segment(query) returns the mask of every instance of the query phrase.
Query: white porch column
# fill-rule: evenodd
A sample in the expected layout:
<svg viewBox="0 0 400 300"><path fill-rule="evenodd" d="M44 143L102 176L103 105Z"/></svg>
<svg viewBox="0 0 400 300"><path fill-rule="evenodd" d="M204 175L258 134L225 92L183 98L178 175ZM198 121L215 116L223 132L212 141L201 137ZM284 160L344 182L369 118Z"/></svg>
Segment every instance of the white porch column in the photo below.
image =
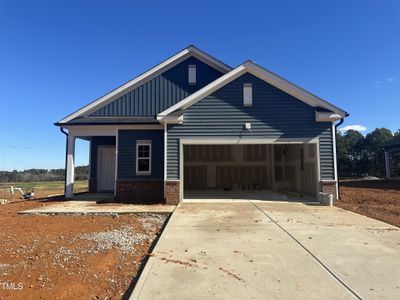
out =
<svg viewBox="0 0 400 300"><path fill-rule="evenodd" d="M65 197L68 198L72 198L74 194L74 172L75 150L75 140L76 140L75 136L74 136L70 134L68 135L67 144L66 165L66 172Z"/></svg>
<svg viewBox="0 0 400 300"><path fill-rule="evenodd" d="M384 153L385 161L385 168L386 178L389 179L390 179L391 176L390 171L390 161L389 152L385 151Z"/></svg>

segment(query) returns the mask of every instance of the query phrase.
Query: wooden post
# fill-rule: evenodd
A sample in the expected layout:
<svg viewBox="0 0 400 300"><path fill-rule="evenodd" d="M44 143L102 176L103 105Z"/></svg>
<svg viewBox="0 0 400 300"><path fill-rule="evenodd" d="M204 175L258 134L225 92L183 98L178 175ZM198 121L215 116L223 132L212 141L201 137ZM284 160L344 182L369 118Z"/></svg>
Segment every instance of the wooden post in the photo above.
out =
<svg viewBox="0 0 400 300"><path fill-rule="evenodd" d="M385 161L385 168L386 178L389 179L391 178L390 169L390 161L389 152L385 151L384 153Z"/></svg>

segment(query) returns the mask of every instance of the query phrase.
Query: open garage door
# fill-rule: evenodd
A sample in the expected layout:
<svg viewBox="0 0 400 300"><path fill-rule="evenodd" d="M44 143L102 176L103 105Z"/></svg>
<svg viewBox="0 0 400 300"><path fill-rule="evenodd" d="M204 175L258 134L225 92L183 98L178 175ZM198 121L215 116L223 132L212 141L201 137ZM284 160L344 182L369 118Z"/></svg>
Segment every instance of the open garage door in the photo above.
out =
<svg viewBox="0 0 400 300"><path fill-rule="evenodd" d="M300 196L306 195L311 196L316 196L318 179L317 164L317 151L316 144L263 144L239 145L184 145L184 167L183 171L184 193L184 198L191 198L190 195L195 195L200 199L202 194L211 195L213 191L221 195L225 193L229 199L236 193L242 195L250 193L252 198L257 197L264 198L264 196L272 195L271 191L286 193L294 193Z"/></svg>

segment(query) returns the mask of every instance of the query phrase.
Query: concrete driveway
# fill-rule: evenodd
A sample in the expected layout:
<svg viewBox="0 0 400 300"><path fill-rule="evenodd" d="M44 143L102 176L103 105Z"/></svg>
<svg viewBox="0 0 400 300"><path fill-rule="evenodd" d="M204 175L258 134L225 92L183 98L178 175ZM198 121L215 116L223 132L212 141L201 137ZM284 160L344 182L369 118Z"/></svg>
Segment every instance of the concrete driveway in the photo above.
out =
<svg viewBox="0 0 400 300"><path fill-rule="evenodd" d="M400 294L400 233L398 228L363 216L336 208L316 206L299 203L279 203L256 201L209 203L183 203L176 209L144 269L130 299L330 299L398 299Z"/></svg>

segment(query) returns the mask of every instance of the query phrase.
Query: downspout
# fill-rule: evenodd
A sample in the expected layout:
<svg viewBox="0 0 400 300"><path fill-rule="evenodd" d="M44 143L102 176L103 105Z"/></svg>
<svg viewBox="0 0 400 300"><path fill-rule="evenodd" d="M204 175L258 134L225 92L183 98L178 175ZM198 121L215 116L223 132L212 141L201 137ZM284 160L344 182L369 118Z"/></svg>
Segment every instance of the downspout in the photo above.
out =
<svg viewBox="0 0 400 300"><path fill-rule="evenodd" d="M339 175L339 165L337 155L337 140L335 144L336 152L336 163L337 181L338 194L337 196L339 200L340 198L340 192ZM340 119L339 123L335 124L335 140L336 138L338 125L339 126L344 123L344 118L343 118L341 119Z"/></svg>
<svg viewBox="0 0 400 300"><path fill-rule="evenodd" d="M66 189L66 185L67 169L67 162L68 140L68 133L64 131L64 128L60 127L60 131L66 136L66 143L65 158L65 162L64 179L64 196L65 198Z"/></svg>

